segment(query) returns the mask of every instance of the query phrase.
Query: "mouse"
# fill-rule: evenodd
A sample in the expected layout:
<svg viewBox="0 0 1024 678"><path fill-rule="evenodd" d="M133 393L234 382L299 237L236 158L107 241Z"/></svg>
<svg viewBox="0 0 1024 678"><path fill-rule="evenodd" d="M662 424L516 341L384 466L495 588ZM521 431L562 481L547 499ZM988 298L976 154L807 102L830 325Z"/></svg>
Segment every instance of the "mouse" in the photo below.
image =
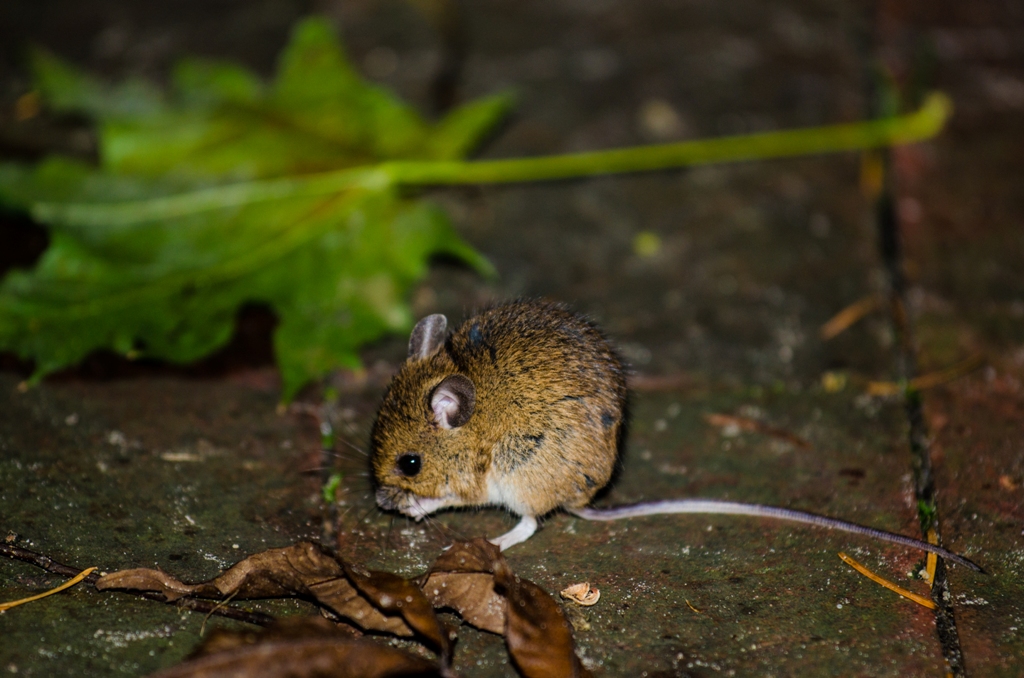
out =
<svg viewBox="0 0 1024 678"><path fill-rule="evenodd" d="M419 520L444 508L490 506L505 508L521 518L510 531L490 540L503 551L530 538L538 528L538 519L560 509L585 520L599 521L678 513L731 514L798 522L856 534L930 552L979 572L984 570L968 559L936 545L907 536L796 509L723 500L694 498L668 499L608 508L588 507L595 495L610 483L618 462L626 418L627 370L610 340L596 325L564 304L541 299L519 299L490 306L449 331L447 317L437 313L419 320L410 334L407 357L386 389L371 432L371 462L378 506Z"/></svg>

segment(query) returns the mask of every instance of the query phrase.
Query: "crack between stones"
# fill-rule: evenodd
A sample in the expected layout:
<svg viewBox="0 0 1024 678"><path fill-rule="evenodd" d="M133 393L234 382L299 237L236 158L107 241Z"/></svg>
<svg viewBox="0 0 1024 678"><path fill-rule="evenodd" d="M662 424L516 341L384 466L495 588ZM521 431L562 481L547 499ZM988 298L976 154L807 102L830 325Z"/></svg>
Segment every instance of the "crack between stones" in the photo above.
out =
<svg viewBox="0 0 1024 678"><path fill-rule="evenodd" d="M908 384L918 373L913 322L907 311L906 296L906 281L902 261L902 246L896 209L895 194L890 151L880 151L884 182L875 204L875 218L879 233L879 243L883 262L889 281L889 315L896 337L896 352L897 372L902 383ZM929 431L923 412L923 397L920 391L905 387L904 401L918 515L923 535L926 539L929 529L934 529L940 545L942 540L931 455ZM967 676L966 668L957 630L952 595L944 560L939 557L931 590L932 598L936 605L936 630L942 653L951 675L959 678Z"/></svg>

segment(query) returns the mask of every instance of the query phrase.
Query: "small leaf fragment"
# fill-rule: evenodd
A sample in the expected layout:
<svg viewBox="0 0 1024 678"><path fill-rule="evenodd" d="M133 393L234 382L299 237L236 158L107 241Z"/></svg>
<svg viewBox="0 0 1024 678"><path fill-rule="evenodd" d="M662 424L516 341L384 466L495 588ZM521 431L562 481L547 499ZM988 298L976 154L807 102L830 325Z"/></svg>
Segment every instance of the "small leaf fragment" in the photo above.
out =
<svg viewBox="0 0 1024 678"><path fill-rule="evenodd" d="M467 103L453 110L441 120L429 142L429 154L432 159L441 160L454 160L461 159L474 150L482 138L490 132L509 112L516 101L511 93L503 93Z"/></svg>
<svg viewBox="0 0 1024 678"><path fill-rule="evenodd" d="M582 606L593 606L600 600L600 591L596 586L591 586L589 582L584 582L569 586L560 592L561 597L565 599L570 600Z"/></svg>
<svg viewBox="0 0 1024 678"><path fill-rule="evenodd" d="M337 499L337 492L341 485L343 478L341 473L335 472L330 475L321 489L321 493L324 503L333 504ZM332 449L328 446L324 445L325 449Z"/></svg>

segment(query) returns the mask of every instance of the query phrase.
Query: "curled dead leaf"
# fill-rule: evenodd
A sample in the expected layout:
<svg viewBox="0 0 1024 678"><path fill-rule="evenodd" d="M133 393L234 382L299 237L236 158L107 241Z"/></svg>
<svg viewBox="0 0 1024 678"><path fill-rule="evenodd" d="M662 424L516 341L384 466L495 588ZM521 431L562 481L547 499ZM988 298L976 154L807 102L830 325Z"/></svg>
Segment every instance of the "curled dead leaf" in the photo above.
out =
<svg viewBox="0 0 1024 678"><path fill-rule="evenodd" d="M556 599L535 584L513 574L497 547L481 539L455 543L419 580L408 580L390 573L365 571L306 542L249 556L209 582L186 584L161 570L128 570L107 575L97 582L97 588L157 592L172 600L190 596L221 600L295 596L315 601L326 615L349 620L362 629L407 637L416 635L440 651L439 663L429 662L351 636L359 632L323 619L282 622L263 632L217 633L191 661L157 675L161 678L195 678L217 675L317 676L322 675L371 676L450 674L454 635L437 619L435 608L453 608L467 624L505 636L511 658L525 678L589 676L575 652L572 629ZM583 583L580 604L593 604L599 595L597 589Z"/></svg>
<svg viewBox="0 0 1024 678"><path fill-rule="evenodd" d="M450 573L442 572L431 574L424 584L424 593L436 609L452 609L468 624L479 629L500 635L504 635L506 602L504 597L494 591L494 576L486 573Z"/></svg>
<svg viewBox="0 0 1024 678"><path fill-rule="evenodd" d="M292 616L276 620L273 624L262 629L233 629L217 628L208 633L199 647L192 652L189 659L193 659L260 643L318 638L354 638L363 635L353 627L336 623L322 617Z"/></svg>
<svg viewBox="0 0 1024 678"><path fill-rule="evenodd" d="M570 600L582 606L591 606L596 604L600 598L600 590L595 586L591 586L589 582L573 584L560 592L561 597L565 599Z"/></svg>
<svg viewBox="0 0 1024 678"><path fill-rule="evenodd" d="M414 635L414 631L401 615L380 608L349 578L343 564L310 542L299 542L290 546L257 553L241 561L210 582L188 585L159 570L136 569L112 573L101 578L95 583L99 590L113 589L161 592L170 600L186 596L214 599L251 599L295 596L315 601L340 617L350 620L364 630L380 631L406 637ZM359 584L368 581L361 577Z"/></svg>
<svg viewBox="0 0 1024 678"><path fill-rule="evenodd" d="M348 678L396 678L400 676L442 676L441 669L436 663L366 639L312 637L273 640L240 645L231 649L201 656L152 675L151 678L214 678L257 676L264 678L318 678L322 676L344 676Z"/></svg>
<svg viewBox="0 0 1024 678"><path fill-rule="evenodd" d="M434 607L415 582L403 578L391 573L383 572L365 572L357 568L346 565L345 570L348 579L357 587L361 594L370 600L379 610L389 615L397 615L410 627L441 651L442 660L447 666L451 653L453 636L443 626L434 612Z"/></svg>
<svg viewBox="0 0 1024 678"><path fill-rule="evenodd" d="M421 587L435 606L454 609L468 623L478 628L505 635L510 654L521 674L527 678L539 678L573 676L589 676L575 652L572 628L555 599L537 585L514 574L496 546L482 539L465 542L457 542L437 560L432 568L421 580Z"/></svg>
<svg viewBox="0 0 1024 678"><path fill-rule="evenodd" d="M482 539L464 542L457 542L447 551L439 557L429 572L421 578L421 589L434 607L452 609L467 623L479 629L500 635L504 635L506 599L495 591L493 571L494 562L502 557L496 546Z"/></svg>
<svg viewBox="0 0 1024 678"><path fill-rule="evenodd" d="M496 563L495 572L495 584L504 591L507 601L506 642L511 656L516 666L525 678L587 677L591 675L577 657L571 626L555 600L536 584L514 575L503 560Z"/></svg>
<svg viewBox="0 0 1024 678"><path fill-rule="evenodd" d="M122 590L155 592L163 594L168 601L173 601L185 596L196 595L197 586L189 585L183 583L174 577L158 569L137 568L109 573L99 578L94 585L97 590Z"/></svg>

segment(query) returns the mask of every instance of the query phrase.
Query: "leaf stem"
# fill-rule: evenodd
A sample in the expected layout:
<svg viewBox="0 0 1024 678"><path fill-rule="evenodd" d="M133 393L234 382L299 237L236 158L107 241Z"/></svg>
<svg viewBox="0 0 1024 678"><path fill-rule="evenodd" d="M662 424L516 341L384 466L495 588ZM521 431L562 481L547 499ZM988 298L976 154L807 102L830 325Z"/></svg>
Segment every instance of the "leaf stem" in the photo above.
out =
<svg viewBox="0 0 1024 678"><path fill-rule="evenodd" d="M31 212L39 221L97 228L140 224L255 203L304 196L326 195L356 188L379 189L389 185L422 186L500 184L578 178L599 175L653 171L706 164L851 151L916 142L930 138L941 130L953 109L949 98L941 93L930 93L918 111L902 116L860 122L592 152L501 160L469 161L395 161L304 176L243 182L144 200L109 203L36 203Z"/></svg>
<svg viewBox="0 0 1024 678"><path fill-rule="evenodd" d="M706 164L848 151L911 143L930 138L939 132L953 110L948 97L941 93L931 93L917 111L903 116L812 128L789 130L611 150L517 159L462 162L391 162L380 166L399 185L438 185L493 184L564 179L598 175L659 170Z"/></svg>

